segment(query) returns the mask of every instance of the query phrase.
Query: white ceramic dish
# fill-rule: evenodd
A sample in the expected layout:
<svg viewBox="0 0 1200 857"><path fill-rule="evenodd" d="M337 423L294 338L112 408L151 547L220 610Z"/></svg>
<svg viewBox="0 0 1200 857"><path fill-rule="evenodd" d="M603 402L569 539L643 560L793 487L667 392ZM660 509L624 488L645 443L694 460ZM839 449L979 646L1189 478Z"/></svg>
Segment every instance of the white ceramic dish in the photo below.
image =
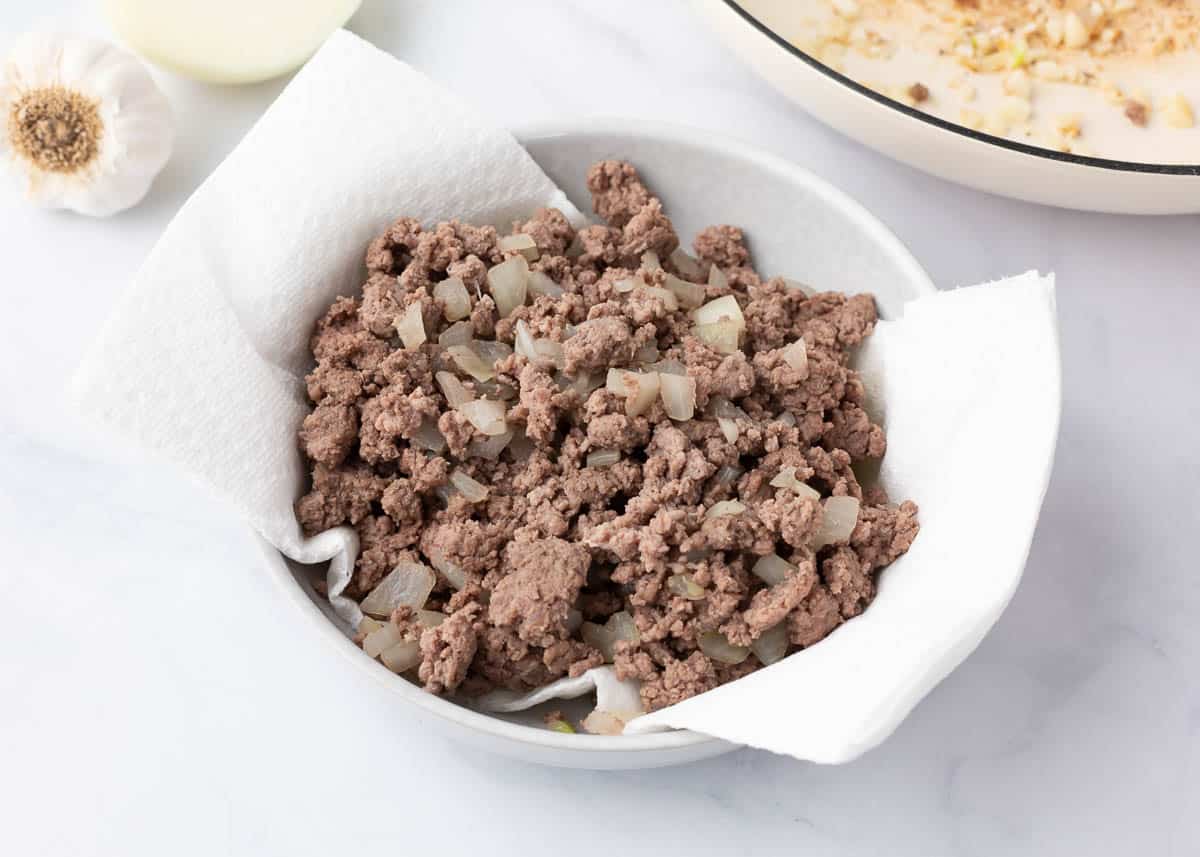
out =
<svg viewBox="0 0 1200 857"><path fill-rule="evenodd" d="M865 87L830 68L788 42L772 26L768 13L772 3L786 3L794 0L759 0L753 3L734 0L692 0L699 14L743 61L785 95L825 123L880 152L945 179L1004 196L1069 208L1129 214L1171 214L1200 212L1200 164L1141 163L1068 154L990 135L926 114Z"/></svg>
<svg viewBox="0 0 1200 857"><path fill-rule="evenodd" d="M799 167L736 142L661 124L622 120L533 127L517 133L536 161L582 210L591 210L584 179L587 166L603 158L623 158L635 163L651 188L661 196L681 235L688 238L711 223L734 223L747 229L759 270L786 275L829 289L875 292L883 317L896 316L904 302L935 290L926 273L886 227L846 195ZM334 623L326 603L308 582L323 571L288 563L270 543L260 541L268 569L316 632L347 656L349 663L394 692L401 704L415 706L430 727L491 752L549 765L596 769L648 768L677 764L715 756L737 748L733 744L688 731L612 737L559 734L542 727L542 709L502 716L485 715L427 693L363 655ZM570 710L570 703L554 705Z"/></svg>

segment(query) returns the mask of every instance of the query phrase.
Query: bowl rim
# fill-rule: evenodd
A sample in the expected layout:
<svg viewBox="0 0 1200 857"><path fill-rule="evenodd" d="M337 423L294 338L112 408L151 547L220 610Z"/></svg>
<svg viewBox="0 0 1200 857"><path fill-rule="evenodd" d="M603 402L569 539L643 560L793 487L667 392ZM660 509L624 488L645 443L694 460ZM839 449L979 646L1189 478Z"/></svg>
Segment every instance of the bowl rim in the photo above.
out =
<svg viewBox="0 0 1200 857"><path fill-rule="evenodd" d="M860 95L864 96L885 107L944 131L975 141L1011 151L1055 162L1119 172L1195 177L1200 176L1200 164L1174 164L1145 162L1081 155L1057 151L1015 141L972 129L926 113L875 91L833 69L794 45L735 0L720 0L723 4L745 23L779 47L814 70Z"/></svg>
<svg viewBox="0 0 1200 857"><path fill-rule="evenodd" d="M558 733L508 721L432 695L399 678L380 664L363 657L360 649L349 640L299 585L282 553L258 533L254 536L265 557L273 579L304 615L313 620L319 633L374 682L416 705L420 710L482 735L541 749L563 751L580 757L592 754L678 751L708 745L722 744L733 750L739 745L691 730L673 730L618 736ZM817 193L823 201L847 214L903 267L921 295L936 293L936 286L906 246L872 213L845 192L800 165L735 138L659 120L595 117L571 120L550 120L520 125L511 132L521 144L558 137L603 134L640 137L700 148L759 164L768 170L785 173Z"/></svg>

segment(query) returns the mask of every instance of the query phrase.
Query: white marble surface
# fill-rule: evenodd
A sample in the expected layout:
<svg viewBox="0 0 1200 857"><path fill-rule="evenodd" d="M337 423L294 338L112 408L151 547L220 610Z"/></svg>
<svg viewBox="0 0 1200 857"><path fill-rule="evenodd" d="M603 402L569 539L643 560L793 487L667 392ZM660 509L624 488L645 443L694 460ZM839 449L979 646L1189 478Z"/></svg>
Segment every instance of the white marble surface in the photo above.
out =
<svg viewBox="0 0 1200 857"><path fill-rule="evenodd" d="M514 125L551 116L609 114L656 117L734 134L808 165L864 202L895 230L942 286L965 284L1033 267L1058 272L1066 386L1057 468L1022 587L994 632L882 747L844 768L822 768L749 750L681 769L604 775L537 768L482 755L423 734L418 723L309 637L257 566L251 540L236 519L173 475L110 448L75 425L61 404L61 387L94 328L176 207L231 147L283 84L220 90L165 78L182 123L178 154L143 206L107 222L29 211L11 192L0 196L0 290L0 536L6 549L0 591L0 852L15 855L117 854L544 853L575 837L571 853L783 853L873 855L1195 854L1200 848L1200 592L1190 539L1200 521L1200 469L1194 441L1200 401L1196 378L1197 218L1133 219L1042 209L959 189L890 162L813 123L739 66L678 2L367 2L352 28ZM0 30L26 30L49 11L86 28L99 26L84 4L11 0L0 6ZM337 721L349 724L336 759L315 749L317 733Z"/></svg>

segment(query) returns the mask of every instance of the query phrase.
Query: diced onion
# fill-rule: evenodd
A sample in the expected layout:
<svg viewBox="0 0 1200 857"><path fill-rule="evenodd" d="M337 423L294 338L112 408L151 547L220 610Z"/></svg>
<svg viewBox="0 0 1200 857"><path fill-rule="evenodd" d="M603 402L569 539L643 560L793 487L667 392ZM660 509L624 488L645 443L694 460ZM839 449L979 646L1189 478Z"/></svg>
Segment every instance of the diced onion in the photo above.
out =
<svg viewBox="0 0 1200 857"><path fill-rule="evenodd" d="M733 464L725 464L719 468L714 477L717 484L726 485L732 484L736 482L744 472L740 466Z"/></svg>
<svg viewBox="0 0 1200 857"><path fill-rule="evenodd" d="M429 554L430 562L456 590L461 590L468 584L469 578L461 567L445 558L444 554L439 551Z"/></svg>
<svg viewBox="0 0 1200 857"><path fill-rule="evenodd" d="M474 342L472 346L481 359L494 369L495 364L511 355L514 351L511 347L500 341L483 340Z"/></svg>
<svg viewBox="0 0 1200 857"><path fill-rule="evenodd" d="M455 375L446 371L439 371L434 374L436 380L451 408L457 409L468 402L474 400L474 396Z"/></svg>
<svg viewBox="0 0 1200 857"><path fill-rule="evenodd" d="M529 271L528 260L522 255L516 255L488 270L487 277L488 285L495 300L500 317L506 317L516 308L524 304L527 292Z"/></svg>
<svg viewBox="0 0 1200 857"><path fill-rule="evenodd" d="M439 626L447 618L446 614L439 611L420 609L416 611L417 623L424 628L431 628Z"/></svg>
<svg viewBox="0 0 1200 857"><path fill-rule="evenodd" d="M741 328L734 322L728 320L714 323L697 325L692 329L696 337L719 353L724 354L732 354L738 351Z"/></svg>
<svg viewBox="0 0 1200 857"><path fill-rule="evenodd" d="M652 372L639 372L617 369L609 369L607 377L607 389L617 395L624 396L626 400L626 413L630 416L640 415L648 409L660 391L659 374Z"/></svg>
<svg viewBox="0 0 1200 857"><path fill-rule="evenodd" d="M796 567L784 560L776 554L772 553L759 558L752 568L752 572L769 585L776 585L797 571Z"/></svg>
<svg viewBox="0 0 1200 857"><path fill-rule="evenodd" d="M621 455L619 450L613 449L601 449L592 451L587 455L586 462L586 467L599 468L610 466L620 461Z"/></svg>
<svg viewBox="0 0 1200 857"><path fill-rule="evenodd" d="M819 492L795 477L795 467L783 467L769 483L772 487L788 489L796 493L802 498L815 500L820 498Z"/></svg>
<svg viewBox="0 0 1200 857"><path fill-rule="evenodd" d="M646 367L647 369L658 372L660 374L666 374L684 376L688 374L686 366L677 360L662 360L651 364Z"/></svg>
<svg viewBox="0 0 1200 857"><path fill-rule="evenodd" d="M383 623L364 614L360 620L356 630L358 634L365 636L382 627Z"/></svg>
<svg viewBox="0 0 1200 857"><path fill-rule="evenodd" d="M597 709L588 714L581 722L582 728L590 734L614 736L622 734L625 726L624 720L609 712L601 711Z"/></svg>
<svg viewBox="0 0 1200 857"><path fill-rule="evenodd" d="M797 373L801 379L807 378L809 373L807 347L804 339L800 338L783 349L783 358Z"/></svg>
<svg viewBox="0 0 1200 857"><path fill-rule="evenodd" d="M657 346L653 341L640 347L635 355L635 360L641 364L648 364L653 363L659 359L659 351Z"/></svg>
<svg viewBox="0 0 1200 857"><path fill-rule="evenodd" d="M505 418L507 408L503 402L483 399L467 402L457 408L477 430L486 435L495 436L504 434L508 429Z"/></svg>
<svg viewBox="0 0 1200 857"><path fill-rule="evenodd" d="M590 395L593 391L604 385L604 380L600 375L591 373L585 370L581 370L569 387L584 398Z"/></svg>
<svg viewBox="0 0 1200 857"><path fill-rule="evenodd" d="M710 658L719 662L732 665L740 664L747 658L750 652L749 648L732 645L724 635L718 632L711 631L701 634L698 641L700 650Z"/></svg>
<svg viewBox="0 0 1200 857"><path fill-rule="evenodd" d="M394 673L400 674L409 670L418 665L422 659L419 642L412 640L406 640L400 642L381 653L380 659L385 666Z"/></svg>
<svg viewBox="0 0 1200 857"><path fill-rule="evenodd" d="M799 281L785 278L784 282L787 288L800 291L808 297L812 297L817 294L816 290L809 286Z"/></svg>
<svg viewBox="0 0 1200 857"><path fill-rule="evenodd" d="M388 575L383 578L361 603L360 608L367 614L378 618L387 617L396 607L407 606L415 609L423 607L436 581L433 571L425 565L408 561L400 561Z"/></svg>
<svg viewBox="0 0 1200 857"><path fill-rule="evenodd" d="M704 302L706 291L703 285L688 282L672 275L668 274L665 279L665 285L675 296L681 306L687 309L695 309L701 306Z"/></svg>
<svg viewBox="0 0 1200 857"><path fill-rule="evenodd" d="M476 390L482 397L487 398L501 400L510 400L516 397L518 391L508 384L503 384L494 379L489 381L476 381L475 386Z"/></svg>
<svg viewBox="0 0 1200 857"><path fill-rule="evenodd" d="M726 295L708 302L695 310L694 319L697 325L706 325L728 320L734 323L739 331L745 328L745 319L736 298L732 295Z"/></svg>
<svg viewBox="0 0 1200 857"><path fill-rule="evenodd" d="M437 425L437 421L431 417L426 417L410 439L412 443L433 453L440 453L446 448L447 442Z"/></svg>
<svg viewBox="0 0 1200 857"><path fill-rule="evenodd" d="M485 500L489 492L488 487L477 481L461 470L457 468L450 473L449 481L463 496L469 502L476 503Z"/></svg>
<svg viewBox="0 0 1200 857"><path fill-rule="evenodd" d="M689 600L702 600L706 595L705 589L695 582L691 575L685 574L674 574L667 578L667 588L671 593Z"/></svg>
<svg viewBox="0 0 1200 857"><path fill-rule="evenodd" d="M495 461L512 440L515 433L510 429L501 434L480 438L474 438L468 446L467 451L468 456Z"/></svg>
<svg viewBox="0 0 1200 857"><path fill-rule="evenodd" d="M615 643L622 641L636 642L641 638L631 615L624 610L612 615L604 626L589 622L582 622L580 626L580 637L586 643L602 652L607 662L612 662L615 654Z"/></svg>
<svg viewBox="0 0 1200 857"><path fill-rule="evenodd" d="M665 288L645 285L642 290L661 300L668 310L673 311L679 309L679 302L674 292Z"/></svg>
<svg viewBox="0 0 1200 857"><path fill-rule="evenodd" d="M363 650L368 656L373 658L377 657L385 651L403 640L402 632L397 626L389 622L367 634L363 641Z"/></svg>
<svg viewBox="0 0 1200 857"><path fill-rule="evenodd" d="M535 341L535 351L538 357L539 361L547 363L561 369L565 364L565 351L561 343L547 338L542 338Z"/></svg>
<svg viewBox="0 0 1200 857"><path fill-rule="evenodd" d="M752 642L751 649L760 662L766 666L777 662L786 656L789 643L787 621L785 620L768 629L761 634Z"/></svg>
<svg viewBox="0 0 1200 857"><path fill-rule="evenodd" d="M522 319L517 321L514 327L514 335L515 353L529 360L534 361L537 357L534 338L525 321Z"/></svg>
<svg viewBox="0 0 1200 857"><path fill-rule="evenodd" d="M627 293L632 292L635 288L645 286L644 281L639 277L623 278L615 282L613 288L616 293Z"/></svg>
<svg viewBox="0 0 1200 857"><path fill-rule="evenodd" d="M520 233L514 235L506 236L499 239L498 244L499 249L504 252L519 252L528 261L534 261L538 259L540 254L534 239L527 234Z"/></svg>
<svg viewBox="0 0 1200 857"><path fill-rule="evenodd" d="M438 341L439 345L446 348L458 345L467 345L474 339L474 327L469 321L458 321L448 327L439 334Z"/></svg>
<svg viewBox="0 0 1200 857"><path fill-rule="evenodd" d="M612 615L607 622L606 625L616 641L623 641L636 642L641 638L633 617L626 611L622 610Z"/></svg>
<svg viewBox="0 0 1200 857"><path fill-rule="evenodd" d="M682 247L678 247L670 254L669 259L677 270L686 277L699 277L703 272L697 260L685 252Z"/></svg>
<svg viewBox="0 0 1200 857"><path fill-rule="evenodd" d="M736 443L739 436L739 430L735 421L726 417L717 417L717 423L722 433L728 443Z"/></svg>
<svg viewBox="0 0 1200 857"><path fill-rule="evenodd" d="M710 266L708 278L708 286L716 288L723 289L728 287L728 278L721 268L714 264Z"/></svg>
<svg viewBox="0 0 1200 857"><path fill-rule="evenodd" d="M778 415L777 420L789 426L795 427L797 424L795 417L791 412L785 410Z"/></svg>
<svg viewBox="0 0 1200 857"><path fill-rule="evenodd" d="M456 345L447 348L447 352L461 370L478 380L484 381L492 379L495 374L491 364L483 359L472 347L465 345Z"/></svg>
<svg viewBox="0 0 1200 857"><path fill-rule="evenodd" d="M724 417L733 420L749 420L749 416L745 411L722 396L711 396L706 411L716 417Z"/></svg>
<svg viewBox="0 0 1200 857"><path fill-rule="evenodd" d="M824 512L821 526L814 537L813 546L815 550L827 545L847 541L856 526L861 502L856 498L848 496L835 496L824 500Z"/></svg>
<svg viewBox="0 0 1200 857"><path fill-rule="evenodd" d="M509 451L515 461L521 462L527 459L532 453L535 447L534 443L527 437L523 431L517 431L508 446Z"/></svg>
<svg viewBox="0 0 1200 857"><path fill-rule="evenodd" d="M705 518L712 518L736 515L745 511L745 505L739 501L735 500L724 500L716 503L707 510L705 514Z"/></svg>
<svg viewBox="0 0 1200 857"><path fill-rule="evenodd" d="M528 290L536 294L548 296L552 298L557 298L562 296L566 291L560 286L550 277L542 271L531 271L529 275L528 284Z"/></svg>
<svg viewBox="0 0 1200 857"><path fill-rule="evenodd" d="M657 253L653 251L647 251L641 255L641 268L647 271L653 271L660 270L662 266L660 259Z"/></svg>
<svg viewBox="0 0 1200 857"><path fill-rule="evenodd" d="M696 388L695 379L690 377L671 374L662 374L657 376L659 380L661 395L666 410L670 418L677 421L686 421L693 419L695 408L695 394Z"/></svg>
<svg viewBox="0 0 1200 857"><path fill-rule="evenodd" d="M442 302L444 316L447 321L454 322L469 316L471 310L469 294L462 279L458 277L450 277L437 283L434 287L433 294L434 298Z"/></svg>
<svg viewBox="0 0 1200 857"><path fill-rule="evenodd" d="M395 327L406 350L415 350L426 342L426 334L423 320L421 303L417 301L409 305L404 314L395 321Z"/></svg>

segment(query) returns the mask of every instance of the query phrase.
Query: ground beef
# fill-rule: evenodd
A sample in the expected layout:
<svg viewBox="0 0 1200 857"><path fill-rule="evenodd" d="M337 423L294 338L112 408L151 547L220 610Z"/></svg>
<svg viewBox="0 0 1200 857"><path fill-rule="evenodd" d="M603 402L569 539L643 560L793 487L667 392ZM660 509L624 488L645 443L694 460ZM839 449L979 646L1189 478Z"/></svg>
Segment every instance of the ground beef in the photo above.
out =
<svg viewBox="0 0 1200 857"><path fill-rule="evenodd" d="M870 605L879 571L907 550L918 532L916 505L892 505L880 486L860 486L854 464L883 457L887 439L866 408L864 385L850 365L852 350L873 330L877 311L870 295L813 294L781 279L758 276L743 231L727 224L705 228L694 240L702 282L715 265L729 283L706 286L706 300L733 294L747 320L739 350L721 354L694 336L687 310L653 290L670 284L650 252L672 271L685 269L672 223L631 164L605 160L587 173L595 210L606 222L575 231L559 210L541 209L512 229L533 239L528 266L556 283L563 294L538 294L502 318L487 283L487 270L517 253L503 249L496 229L451 221L426 227L408 217L397 220L368 247L362 295L339 297L317 323L310 344L317 365L305 380L314 408L299 429L299 446L313 466L311 490L295 505L299 522L310 535L341 524L355 527L362 546L347 595L361 600L402 560L436 568L436 585L423 612L400 607L390 617L409 645L419 640L421 660L414 673L431 693L471 695L497 688L524 691L604 663L605 654L583 640L623 612L638 632L609 651L620 677L638 679L647 710L672 704L762 667L753 653L733 665L712 659L703 643L714 633L747 650L764 631L784 624L792 650L812 645ZM461 277L472 303L467 318L474 340L502 343L486 380L467 375L437 341L450 324L432 291L440 279ZM607 389L608 370L683 372L695 387L695 417L672 422L660 397L631 414L636 397ZM769 484L786 467L821 495L859 498L859 518L848 539L816 548L823 517L822 501ZM452 373L471 397L503 402L506 434L489 436L447 400L443 372ZM415 302L421 306L427 342L404 349L394 325ZM770 587L751 571L759 558L774 552L797 570ZM806 345L807 372L790 366L785 348L801 338ZM511 352L522 328L539 341L537 358ZM461 475L485 487L482 500L461 493ZM714 418L733 405L736 438ZM710 515L717 502L740 501L735 514Z"/></svg>

